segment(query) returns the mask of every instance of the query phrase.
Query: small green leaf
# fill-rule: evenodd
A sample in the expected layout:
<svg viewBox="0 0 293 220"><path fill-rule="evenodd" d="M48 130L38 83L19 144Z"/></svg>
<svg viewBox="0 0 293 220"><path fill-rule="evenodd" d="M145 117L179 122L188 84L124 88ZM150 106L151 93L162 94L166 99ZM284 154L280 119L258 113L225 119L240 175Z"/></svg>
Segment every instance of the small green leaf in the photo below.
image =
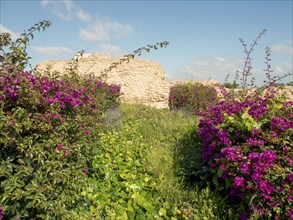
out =
<svg viewBox="0 0 293 220"><path fill-rule="evenodd" d="M160 216L166 216L167 214L167 210L164 208L160 208L159 213Z"/></svg>

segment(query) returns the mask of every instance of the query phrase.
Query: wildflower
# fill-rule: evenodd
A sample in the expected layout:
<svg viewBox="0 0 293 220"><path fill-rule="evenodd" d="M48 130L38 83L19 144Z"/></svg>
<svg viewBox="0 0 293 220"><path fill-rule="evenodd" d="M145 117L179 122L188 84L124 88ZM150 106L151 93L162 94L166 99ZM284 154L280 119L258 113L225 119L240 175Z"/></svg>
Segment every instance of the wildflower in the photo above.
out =
<svg viewBox="0 0 293 220"><path fill-rule="evenodd" d="M267 180L260 180L259 183L259 187L261 191L267 193L269 195L273 193L274 189L271 185Z"/></svg>
<svg viewBox="0 0 293 220"><path fill-rule="evenodd" d="M253 174L251 176L252 180L260 180L262 178L263 174L261 172L257 171L253 172Z"/></svg>
<svg viewBox="0 0 293 220"><path fill-rule="evenodd" d="M68 157L70 154L70 152L64 152L63 155L64 157Z"/></svg>
<svg viewBox="0 0 293 220"><path fill-rule="evenodd" d="M247 220L248 218L248 217L247 213L244 213L240 215L240 220Z"/></svg>
<svg viewBox="0 0 293 220"><path fill-rule="evenodd" d="M292 220L293 218L293 210L289 210L286 212L286 216L290 218L290 220Z"/></svg>
<svg viewBox="0 0 293 220"><path fill-rule="evenodd" d="M4 216L4 211L2 206L0 206L0 220L2 220Z"/></svg>
<svg viewBox="0 0 293 220"><path fill-rule="evenodd" d="M15 125L15 121L14 120L10 120L12 121L9 121L9 126L12 127Z"/></svg>
<svg viewBox="0 0 293 220"><path fill-rule="evenodd" d="M245 174L249 174L250 170L250 164L251 166L250 162L241 162L240 164L240 168L241 172Z"/></svg>
<svg viewBox="0 0 293 220"><path fill-rule="evenodd" d="M263 140L259 140L255 138L250 138L249 141L249 145L252 146L261 146L259 147L264 146L264 141Z"/></svg>
<svg viewBox="0 0 293 220"><path fill-rule="evenodd" d="M279 131L278 130L283 132L291 128L293 128L293 123L285 120L283 118L279 117L273 117L271 120L272 129L275 130Z"/></svg>
<svg viewBox="0 0 293 220"><path fill-rule="evenodd" d="M84 134L89 135L91 134L91 131L90 130L86 130L85 129Z"/></svg>
<svg viewBox="0 0 293 220"><path fill-rule="evenodd" d="M292 173L290 174L289 174L287 178L288 178L289 182L293 182L293 173Z"/></svg>
<svg viewBox="0 0 293 220"><path fill-rule="evenodd" d="M63 145L62 144L58 144L56 148L57 151L61 151L63 149Z"/></svg>
<svg viewBox="0 0 293 220"><path fill-rule="evenodd" d="M83 171L85 174L88 173L89 169L87 166L83 169Z"/></svg>
<svg viewBox="0 0 293 220"><path fill-rule="evenodd" d="M243 187L245 182L244 178L242 177L237 176L237 177L234 178L234 184L236 187L237 188Z"/></svg>

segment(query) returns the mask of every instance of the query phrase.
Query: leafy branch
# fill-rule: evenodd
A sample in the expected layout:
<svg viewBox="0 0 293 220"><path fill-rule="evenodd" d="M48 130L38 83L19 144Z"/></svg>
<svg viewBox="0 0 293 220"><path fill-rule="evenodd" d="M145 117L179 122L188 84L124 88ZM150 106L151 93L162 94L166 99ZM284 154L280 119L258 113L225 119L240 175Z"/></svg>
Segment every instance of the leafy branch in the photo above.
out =
<svg viewBox="0 0 293 220"><path fill-rule="evenodd" d="M142 47L135 50L130 54L125 55L117 61L112 63L109 67L101 71L101 73L100 77L103 78L107 78L107 73L108 73L114 68L115 68L123 63L127 62L128 64L130 61L130 60L135 58L135 56L139 56L144 52L145 52L149 53L151 50L152 49L156 50L160 48L164 48L168 46L169 42L168 41L164 41L164 42L157 43L153 45L147 45L146 47Z"/></svg>
<svg viewBox="0 0 293 220"><path fill-rule="evenodd" d="M20 37L14 41L12 41L10 33L1 33L0 36L0 70L2 71L7 69L8 68L10 72L14 72L15 68L21 69L25 68L27 64L29 64L28 60L31 59L28 55L26 51L26 49L29 44L30 39L32 40L34 37L33 33L36 31L40 31L42 29L43 31L51 25L51 22L46 20L42 20L44 21L37 23L32 27L20 35ZM9 47L9 52L5 52L5 47Z"/></svg>
<svg viewBox="0 0 293 220"><path fill-rule="evenodd" d="M250 46L250 49L248 49L246 44L245 43L243 39L239 38L239 39L241 43L244 48L244 52L246 55L244 63L244 67L242 73L241 84L241 88L244 89L247 87L247 80L248 76L252 75L251 71L252 67L252 61L251 54L254 50L254 49L257 44L257 43L260 39L265 33L267 30L265 29L261 32L260 32L256 39L253 42ZM251 85L253 85L253 81L252 79Z"/></svg>

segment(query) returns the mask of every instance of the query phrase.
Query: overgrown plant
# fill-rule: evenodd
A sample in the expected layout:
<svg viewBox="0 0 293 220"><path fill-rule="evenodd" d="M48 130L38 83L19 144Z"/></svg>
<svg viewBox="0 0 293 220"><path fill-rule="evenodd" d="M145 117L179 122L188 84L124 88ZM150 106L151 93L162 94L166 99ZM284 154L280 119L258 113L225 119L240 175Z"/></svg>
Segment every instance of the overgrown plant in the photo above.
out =
<svg viewBox="0 0 293 220"><path fill-rule="evenodd" d="M197 114L201 112L205 112L208 108L210 106L216 103L218 100L217 90L212 86L204 85L200 83L197 82L195 83L179 84L172 87L171 86L169 97L169 106L170 110L182 110L193 113Z"/></svg>
<svg viewBox="0 0 293 220"><path fill-rule="evenodd" d="M50 27L51 23L52 22L44 20L41 22L37 23L32 27L20 35L20 37L14 41L11 40L11 34L7 33L0 33L0 71L4 71L8 68L11 73L15 71L23 70L28 64L29 66L29 61L30 57L28 55L26 51L26 49L29 44L30 39L32 40L34 37L34 32L39 31L42 29L43 31L47 28ZM7 52L5 51L8 50Z"/></svg>
<svg viewBox="0 0 293 220"><path fill-rule="evenodd" d="M33 32L50 27L50 21L43 21L35 25L13 42L9 34L1 34L0 75L0 190L0 218L15 219L73 219L77 217L85 217L97 201L90 200L82 193L89 184L88 176L97 164L93 162L98 156L96 150L102 150L102 146L97 146L101 136L100 131L106 129L103 125L103 116L106 111L117 108L119 104L118 99L120 95L120 85L110 85L94 76L79 76L78 71L78 59L72 61L68 69L60 75L56 73L50 74L39 74L36 70L33 74L24 70L29 64L29 58L26 52L26 48L30 40L34 38ZM148 52L152 49L167 46L168 41L136 50L132 55L128 55L112 65L109 70L122 63L128 61L136 55L140 55L144 50ZM154 207L150 202L141 202L141 196L134 200L142 207L136 212L144 212L146 207ZM159 209L158 216L166 216L165 209ZM99 174L96 175L97 180L107 183L105 179L99 179ZM148 210L147 215L154 214L155 210ZM132 193L137 189L129 188ZM133 161L134 166L138 161ZM107 214L112 214L105 210Z"/></svg>
<svg viewBox="0 0 293 220"><path fill-rule="evenodd" d="M292 102L286 102L285 97L276 95L274 85L281 77L271 77L272 70L269 64L270 58L270 53L268 48L266 48L266 75L268 79L263 88L257 89L250 94L246 93L247 85L247 77L251 75L251 59L250 55L254 48L258 39L265 33L263 30L254 42L248 51L242 39L241 42L245 48L246 58L241 80L242 80L241 86L245 91L240 96L234 96L227 92L224 95L224 100L209 109L203 114L199 124L198 134L203 139L203 159L208 164L210 169L213 174L213 182L218 190L224 192L234 204L242 205L245 209L241 219L271 218L280 219L293 218L292 204L293 200L292 182L293 178L293 148L292 144L293 132L293 113Z"/></svg>
<svg viewBox="0 0 293 220"><path fill-rule="evenodd" d="M25 50L34 31L49 26L50 22L43 22L37 24L13 43L8 34L1 34L0 103L0 210L0 216L9 219L19 218L24 219L72 219L71 213L88 203L80 193L87 183L86 173L91 165L92 151L93 144L98 141L98 137L101 126L101 114L110 108L117 107L120 90L120 85L110 85L95 78L86 78L80 77L76 74L54 77L34 75L24 70L28 63L28 58ZM9 46L8 52L5 52L4 47Z"/></svg>
<svg viewBox="0 0 293 220"><path fill-rule="evenodd" d="M265 93L269 93L272 95L280 90L280 87L277 86L282 79L292 75L292 73L287 73L282 76L272 76L273 71L270 64L271 58L270 59L271 53L269 46L265 48L265 62L266 68L264 69L267 81L262 82L265 84L259 88L255 85L255 78L252 71L253 67L252 62L253 58L252 57L252 53L257 45L259 40L264 36L267 30L265 29L260 32L256 39L251 43L249 49L248 46L242 38L239 38L241 44L244 49L245 58L244 59L244 66L241 71L236 71L235 77L232 83L228 82L229 76L228 74L225 80L224 84L222 88L222 94L227 100L227 98L244 100L248 95L256 97ZM225 89L225 87L230 89L228 93ZM239 86L240 90L236 91Z"/></svg>

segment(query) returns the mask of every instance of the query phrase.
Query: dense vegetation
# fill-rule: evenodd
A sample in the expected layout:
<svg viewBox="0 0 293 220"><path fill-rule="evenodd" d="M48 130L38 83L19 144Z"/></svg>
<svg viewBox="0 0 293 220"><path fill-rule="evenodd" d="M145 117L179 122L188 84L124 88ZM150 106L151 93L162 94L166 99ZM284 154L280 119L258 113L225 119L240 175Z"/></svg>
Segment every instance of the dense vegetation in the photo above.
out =
<svg viewBox="0 0 293 220"><path fill-rule="evenodd" d="M197 114L201 112L205 112L208 108L218 102L219 99L217 90L211 85L204 85L201 83L197 82L195 83L191 83L174 85L170 90L169 99L169 104L170 110L183 110L189 112L193 112Z"/></svg>
<svg viewBox="0 0 293 220"><path fill-rule="evenodd" d="M35 31L50 27L50 22L44 20L30 29L14 42L6 32L0 35L1 48L0 63L0 219L159 219L293 219L292 163L293 159L292 142L293 135L292 102L286 102L284 97L275 96L277 78L270 78L269 52L267 48L267 70L268 83L250 95L247 94L248 77L251 76L250 57L257 40L265 33L262 32L249 50L244 46L247 58L240 82L232 82L229 92L223 88L221 101L213 88L198 84L178 86L171 89L170 100L170 110L161 110L139 105L119 104L120 86L107 84L103 79L90 76L77 76L76 71L78 60L73 61L71 66L62 76L52 74L46 75L25 71L29 63L26 48ZM103 72L103 76L120 63L127 61L144 51L166 46L167 41L136 50L133 54L126 56ZM236 95L232 90L240 85L243 93Z"/></svg>

